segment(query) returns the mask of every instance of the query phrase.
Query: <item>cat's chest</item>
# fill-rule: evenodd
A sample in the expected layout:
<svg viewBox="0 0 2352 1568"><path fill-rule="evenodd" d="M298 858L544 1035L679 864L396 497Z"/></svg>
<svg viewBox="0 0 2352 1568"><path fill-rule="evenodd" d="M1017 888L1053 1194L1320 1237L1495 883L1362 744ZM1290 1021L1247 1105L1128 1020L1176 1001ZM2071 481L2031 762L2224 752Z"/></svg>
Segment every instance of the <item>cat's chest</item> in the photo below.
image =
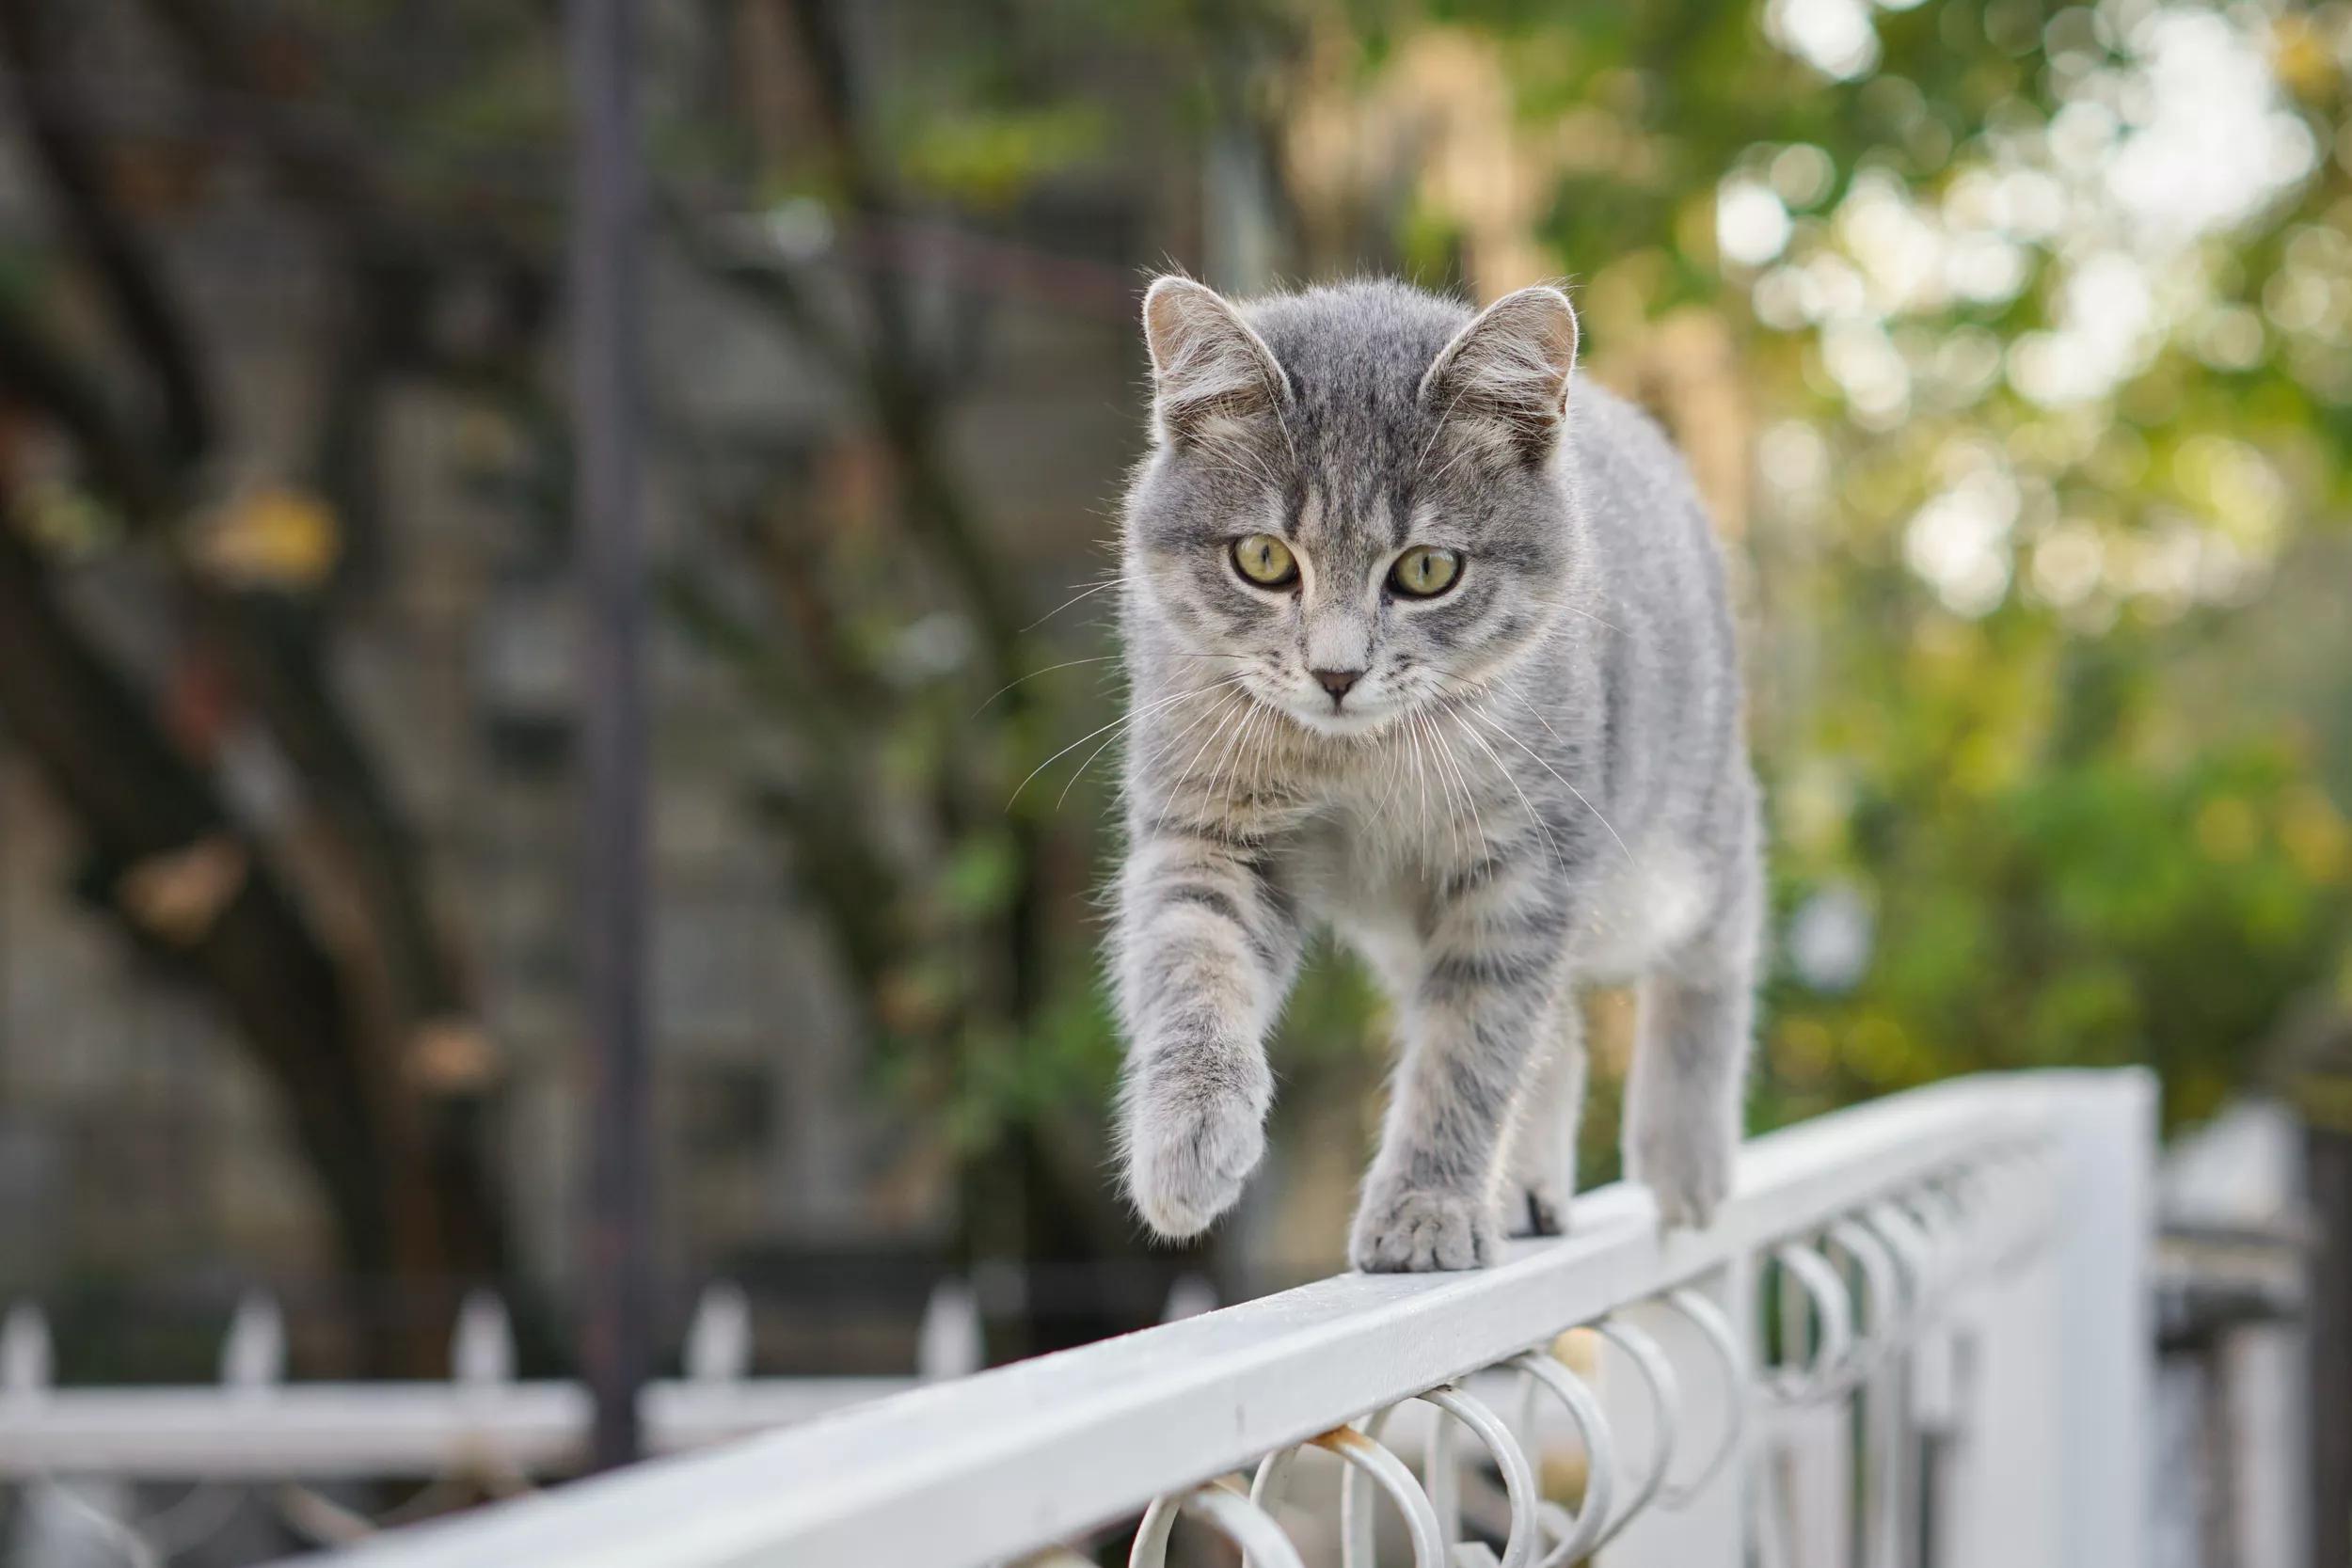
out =
<svg viewBox="0 0 2352 1568"><path fill-rule="evenodd" d="M1433 890L1471 843L1455 824L1433 811L1425 816L1394 800L1363 800L1343 796L1295 823L1284 858L1292 883L1305 904L1337 926L1360 931L1374 927L1409 932L1428 906Z"/></svg>

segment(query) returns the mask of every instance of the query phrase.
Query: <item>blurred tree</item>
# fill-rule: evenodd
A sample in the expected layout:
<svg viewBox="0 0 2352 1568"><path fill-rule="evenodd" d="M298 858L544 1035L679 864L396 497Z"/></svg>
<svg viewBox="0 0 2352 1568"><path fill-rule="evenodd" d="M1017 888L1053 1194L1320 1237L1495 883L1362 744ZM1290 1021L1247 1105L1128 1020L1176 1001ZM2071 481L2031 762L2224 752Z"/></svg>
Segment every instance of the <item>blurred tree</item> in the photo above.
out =
<svg viewBox="0 0 2352 1568"><path fill-rule="evenodd" d="M746 559L763 592L755 616L706 568L682 561L670 584L679 621L737 668L796 745L793 768L759 782L760 804L786 842L800 887L825 919L885 1084L938 1119L955 1172L957 1251L964 1263L1017 1261L1046 1285L1139 1248L1104 1181L1098 1109L1109 1051L1082 912L1088 908L1092 822L1065 820L1020 786L1057 728L1028 681L1041 661L1029 604L948 451L948 423L961 392L963 290L943 324L924 274L926 204L1000 200L1090 141L1087 120L1024 82L1018 29L970 64L984 78L914 117L871 88L852 12L824 0L748 0L716 31L789 107L771 123L745 116L723 172L771 212L821 224L851 260L846 270L771 245L747 256L703 213L680 204L674 227L686 252L777 323L863 421L716 505L727 561ZM1152 1289L1116 1306L1084 1288L1068 1301L1033 1300L1016 1354L1102 1337L1158 1304ZM772 617L783 639L753 629Z"/></svg>
<svg viewBox="0 0 2352 1568"><path fill-rule="evenodd" d="M1093 722L1018 679L1085 652L1024 631L937 434L956 400L955 351L923 282L956 253L923 249L915 218L982 225L1089 154L1086 130L1165 114L1203 181L1196 253L1237 283L1386 268L1487 295L1551 273L1576 278L1597 372L1648 403L1680 436L1739 554L1753 620L1756 737L1775 802L1781 922L1757 1114L1768 1122L1973 1067L2141 1060L2164 1069L2171 1114L2194 1117L2251 1075L2271 1022L2296 994L2340 982L2346 928L2345 740L2316 721L2344 692L2309 648L2266 652L2245 642L2257 591L2292 577L2341 506L2352 222L2337 145L2348 39L2336 13L2227 11L2199 4L1684 0L1643 8L1353 0L1108 7L1018 0L863 71L834 8L751 0L723 8L778 59L789 130L739 153L724 177L778 232L825 235L802 257L705 250L866 396L894 524L873 517L855 441L826 459L860 483L786 482L726 515L765 563L789 655L704 583L678 586L689 617L770 691L803 765L773 796L804 883L818 887L900 1089L973 1149L1073 1147L1059 1178L1087 1213L1110 1046L1075 911L1094 832L990 799ZM2162 166L2199 150L2174 108L2184 99L2269 150L2187 191ZM1161 105L1101 97L1070 62L1136 46L1191 90ZM1313 987L1287 1050L1376 1037L1379 1023L1359 986ZM2315 684L2320 701L2264 707L2191 699L2201 689ZM1116 1215L1076 1227L1079 1244L1125 1246ZM1614 1163L1597 1116L1592 1166ZM966 1244L1024 1255L1010 1233ZM927 664L915 633L950 644Z"/></svg>
<svg viewBox="0 0 2352 1568"><path fill-rule="evenodd" d="M755 691L783 762L745 761L747 780L837 958L882 1091L945 1133L968 1259L1132 1259L1138 1241L1105 1180L1102 1114L1114 1059L1089 921L1119 733L1103 643L1073 629L1120 592L1108 577L1052 618L953 441L1001 288L1128 320L1131 258L1163 243L1227 285L1387 268L1484 295L1555 272L1576 280L1596 372L1643 398L1681 437L1737 552L1754 626L1756 732L1773 799L1781 924L1757 1109L1768 1121L1979 1065L2145 1060L2165 1068L2173 1115L2196 1116L2251 1073L2258 1044L2293 996L2345 985L2352 705L2340 603L2352 390L2352 181L2342 151L2352 29L2341 8L2180 0L1527 4L1515 0L991 0L986 6L715 0L648 33L664 197L662 252L748 302L816 379L806 432L733 446L682 416L663 428L703 515L665 583L675 619ZM90 841L94 895L225 1005L284 1094L361 1268L496 1269L506 1251L478 1139L496 1068L381 762L321 673L379 550L375 435L389 389L424 379L494 404L551 472L563 434L540 386L556 270L541 150L562 134L549 8L135 0L177 76L218 124L197 154L106 116L72 55L94 8L0 0L24 144L56 218L56 243L14 251L1 287L0 711ZM304 461L232 491L218 344L155 257L149 203L196 159L262 172L324 248L342 303ZM1315 1081L1364 1086L1380 1022L1351 971L1314 973L1286 1023L1284 1116L1313 1109ZM326 857L220 800L210 763L224 693L292 765ZM81 591L99 580L173 630L169 670L126 657ZM1052 204L1086 177L1150 188L1081 256ZM358 69L391 30L431 35L409 65ZM510 499L560 541L564 499L542 486ZM1015 1349L1111 1327L1082 1312Z"/></svg>
<svg viewBox="0 0 2352 1568"><path fill-rule="evenodd" d="M25 147L53 210L58 244L21 258L0 302L0 387L8 415L0 468L8 527L0 531L0 711L87 840L83 888L145 949L212 995L252 1049L319 1178L345 1264L358 1282L449 1291L510 1270L503 1201L481 1147L497 1067L445 922L433 909L414 835L369 741L326 677L339 617L365 590L381 482L374 457L384 396L402 377L435 376L510 387L521 377L548 288L545 245L392 199L342 120L322 112L326 41L279 16L247 34L244 11L198 0L152 0L146 9L197 98L230 106L226 142L195 152L255 165L313 223L341 281L340 329L326 345L308 465L258 482L215 394L217 346L142 231L140 171L184 165L189 149L145 147L136 160L106 128L103 88L85 77L82 45L121 20L39 0L4 0L0 20ZM222 799L216 774L237 723L258 724L300 785L292 820L260 822ZM154 624L177 627L166 668L138 670L73 603L77 578L139 593ZM429 326L446 295L497 279L495 322L455 349ZM367 1352L437 1367L438 1314L425 1312ZM115 341L107 347L66 302L90 297ZM506 40L550 47L538 31Z"/></svg>

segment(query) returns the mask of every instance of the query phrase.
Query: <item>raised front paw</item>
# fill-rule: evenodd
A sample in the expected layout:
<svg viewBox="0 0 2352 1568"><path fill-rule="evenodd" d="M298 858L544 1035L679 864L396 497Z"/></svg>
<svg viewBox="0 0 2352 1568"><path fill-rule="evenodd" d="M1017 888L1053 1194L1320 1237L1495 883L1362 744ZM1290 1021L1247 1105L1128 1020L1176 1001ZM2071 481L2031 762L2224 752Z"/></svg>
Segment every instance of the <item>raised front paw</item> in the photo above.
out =
<svg viewBox="0 0 2352 1568"><path fill-rule="evenodd" d="M1498 1248L1494 1218L1485 1199L1450 1191L1404 1188L1384 1190L1376 1185L1367 1193L1356 1219L1349 1250L1352 1264L1364 1272L1425 1272L1481 1268L1494 1261Z"/></svg>
<svg viewBox="0 0 2352 1568"><path fill-rule="evenodd" d="M1152 1230L1167 1240L1183 1240L1199 1234L1233 1205L1264 1150L1263 1099L1244 1085L1219 1079L1188 1081L1169 1071L1147 1069L1147 1076L1134 1087L1127 1112L1126 1171L1130 1200Z"/></svg>
<svg viewBox="0 0 2352 1568"><path fill-rule="evenodd" d="M1636 1129L1626 1148L1628 1175L1652 1191L1663 1227L1701 1228L1709 1224L1730 1189L1737 1148L1736 1139L1688 1123Z"/></svg>

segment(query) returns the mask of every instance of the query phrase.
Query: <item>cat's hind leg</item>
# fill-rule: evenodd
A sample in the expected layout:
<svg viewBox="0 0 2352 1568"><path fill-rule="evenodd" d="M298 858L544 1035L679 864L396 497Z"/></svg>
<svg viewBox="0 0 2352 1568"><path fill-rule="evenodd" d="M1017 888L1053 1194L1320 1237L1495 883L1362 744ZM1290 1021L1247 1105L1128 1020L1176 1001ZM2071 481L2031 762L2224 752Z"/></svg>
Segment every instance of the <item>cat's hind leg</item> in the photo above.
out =
<svg viewBox="0 0 2352 1568"><path fill-rule="evenodd" d="M1724 908L1701 933L1641 982L1639 1000L1640 1028L1628 1082L1622 1135L1627 1174L1652 1190L1663 1224L1703 1227L1729 1191L1742 1126L1746 1071L1752 1042L1760 892L1756 873L1741 867Z"/></svg>
<svg viewBox="0 0 2352 1568"><path fill-rule="evenodd" d="M1577 1145L1587 1074L1581 1009L1573 994L1560 1001L1553 1042L1537 1061L1511 1137L1499 1197L1502 1229L1508 1236L1556 1236L1565 1233L1575 1184Z"/></svg>

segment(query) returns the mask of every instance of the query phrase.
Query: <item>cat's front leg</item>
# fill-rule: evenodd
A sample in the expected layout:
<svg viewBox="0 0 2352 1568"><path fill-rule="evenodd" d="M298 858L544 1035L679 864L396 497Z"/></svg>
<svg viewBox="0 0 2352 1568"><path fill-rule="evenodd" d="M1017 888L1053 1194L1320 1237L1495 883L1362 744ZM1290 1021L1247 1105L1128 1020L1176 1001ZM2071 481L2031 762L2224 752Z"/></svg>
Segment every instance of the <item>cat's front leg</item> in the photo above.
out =
<svg viewBox="0 0 2352 1568"><path fill-rule="evenodd" d="M1274 1088L1263 1042L1296 965L1299 941L1291 904L1247 847L1211 835L1169 831L1141 836L1132 848L1120 883L1114 943L1118 989L1129 1051L1123 1077L1121 1132L1129 1196L1140 1216L1163 1238L1196 1236L1232 1205L1264 1151L1263 1124Z"/></svg>
<svg viewBox="0 0 2352 1568"><path fill-rule="evenodd" d="M1405 1055L1394 1085L1379 1151L1367 1179L1351 1236L1350 1261L1368 1273L1470 1269L1493 1261L1500 1241L1494 1202L1508 1135L1530 1087L1534 1053L1556 1041L1565 991L1563 947L1568 914L1557 892L1532 874L1489 864L1483 879L1447 901L1434 921L1415 990L1404 1003Z"/></svg>

